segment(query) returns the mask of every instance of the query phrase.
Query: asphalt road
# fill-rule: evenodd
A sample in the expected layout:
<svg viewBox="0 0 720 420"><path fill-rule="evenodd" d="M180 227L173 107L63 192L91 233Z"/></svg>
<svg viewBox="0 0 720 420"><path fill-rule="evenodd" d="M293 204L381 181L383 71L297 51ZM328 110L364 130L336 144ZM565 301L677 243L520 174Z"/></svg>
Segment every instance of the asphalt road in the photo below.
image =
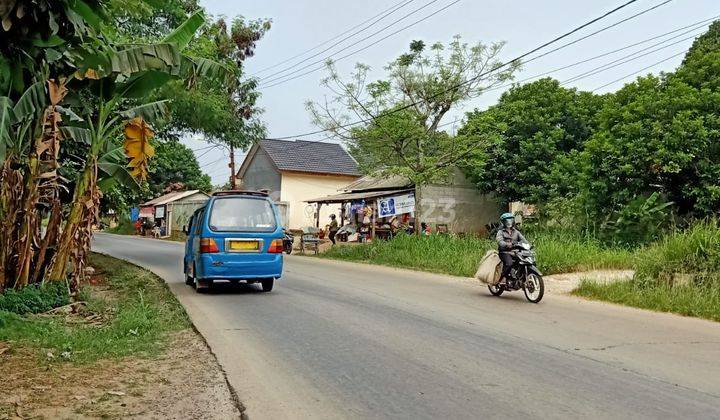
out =
<svg viewBox="0 0 720 420"><path fill-rule="evenodd" d="M326 261L308 257L286 256L285 274L270 294L259 293L259 287L223 284L210 294L200 295L184 284L181 269L183 244L103 234L96 235L92 249L137 263L166 279L213 350L252 419L323 418L473 419L502 418L692 418L701 419L720 418L720 324L548 294L540 305L528 304L520 293L492 298L484 287L471 280L373 266Z"/></svg>

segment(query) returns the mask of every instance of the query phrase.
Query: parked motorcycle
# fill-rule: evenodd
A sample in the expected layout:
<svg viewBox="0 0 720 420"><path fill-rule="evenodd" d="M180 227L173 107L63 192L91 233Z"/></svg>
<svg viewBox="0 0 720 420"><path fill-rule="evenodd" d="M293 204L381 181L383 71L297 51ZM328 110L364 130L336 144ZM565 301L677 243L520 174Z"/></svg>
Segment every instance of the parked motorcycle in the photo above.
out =
<svg viewBox="0 0 720 420"><path fill-rule="evenodd" d="M488 285L490 293L495 296L500 296L506 291L517 291L522 289L528 301L535 303L540 302L544 294L544 283L542 275L536 266L536 254L531 245L527 243L520 243L513 246L512 253L514 262L513 267L510 272L510 278L506 280L506 283L499 283L495 285Z"/></svg>
<svg viewBox="0 0 720 420"><path fill-rule="evenodd" d="M284 229L283 232L284 232L283 243L283 249L286 254L291 254L293 248L294 238L294 237L288 230Z"/></svg>

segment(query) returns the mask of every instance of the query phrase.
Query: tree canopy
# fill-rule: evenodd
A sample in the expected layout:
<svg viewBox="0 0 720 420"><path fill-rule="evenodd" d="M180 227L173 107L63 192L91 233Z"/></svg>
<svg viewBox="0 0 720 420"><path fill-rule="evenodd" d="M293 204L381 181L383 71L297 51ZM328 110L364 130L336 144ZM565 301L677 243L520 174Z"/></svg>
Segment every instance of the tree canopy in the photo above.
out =
<svg viewBox="0 0 720 420"><path fill-rule="evenodd" d="M548 208L556 204L585 224L618 231L645 224L648 231L654 232L657 225L669 221L671 212L686 219L717 215L720 205L720 95L720 22L714 22L708 31L696 40L675 72L639 77L612 94L600 95L562 88L556 80L545 79L512 88L502 96L498 104L485 110L468 113L466 123L459 133L487 137L490 141L482 156L465 168L483 191L494 193L508 201L524 201Z"/></svg>
<svg viewBox="0 0 720 420"><path fill-rule="evenodd" d="M193 151L178 141L168 141L157 144L156 149L156 154L151 163L150 172L148 181L151 191L154 195L160 195L170 184L181 183L188 189L197 189L209 193L212 189L212 185L210 177L202 172Z"/></svg>

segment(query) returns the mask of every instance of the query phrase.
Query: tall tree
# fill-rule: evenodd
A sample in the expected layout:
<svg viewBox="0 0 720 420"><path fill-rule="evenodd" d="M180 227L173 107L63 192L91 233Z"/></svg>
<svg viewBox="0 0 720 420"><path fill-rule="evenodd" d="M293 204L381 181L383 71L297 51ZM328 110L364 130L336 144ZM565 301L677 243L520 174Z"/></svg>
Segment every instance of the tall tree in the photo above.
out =
<svg viewBox="0 0 720 420"><path fill-rule="evenodd" d="M520 63L501 68L497 58L505 43L468 45L457 36L446 46L438 42L427 48L423 41L413 41L408 52L400 56L386 67L387 79L368 82L370 67L358 63L349 81L343 80L332 63L328 64L329 76L321 83L332 92L332 97L321 102L308 102L307 107L317 125L345 141L366 172L374 171L402 174L421 187L430 182L444 178L452 167L461 163L478 150L482 140L465 136L451 137L440 130L443 118L453 109L480 95L486 90L510 79ZM420 187L415 199L419 204L416 209L416 220L422 219L422 200ZM354 118L368 123L349 129L342 127Z"/></svg>
<svg viewBox="0 0 720 420"><path fill-rule="evenodd" d="M497 104L483 111L476 110L467 114L467 121L459 131L460 134L488 139L488 149L467 164L465 170L476 181L480 189L486 192L493 192L507 201L523 201L531 203L543 203L554 197L562 197L577 193L577 182L580 166L570 164L569 160L577 160L573 156L583 150L585 141L594 133L596 125L596 114L602 106L603 98L592 94L562 87L558 81L546 78L528 84L513 86L501 96Z"/></svg>

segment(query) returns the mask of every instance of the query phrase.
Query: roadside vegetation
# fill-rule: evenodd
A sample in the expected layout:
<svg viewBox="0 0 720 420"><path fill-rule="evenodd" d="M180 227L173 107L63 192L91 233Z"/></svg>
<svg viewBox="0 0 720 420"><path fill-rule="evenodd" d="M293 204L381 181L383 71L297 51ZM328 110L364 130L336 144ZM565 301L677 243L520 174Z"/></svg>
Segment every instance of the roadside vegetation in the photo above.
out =
<svg viewBox="0 0 720 420"><path fill-rule="evenodd" d="M320 256L326 258L362 262L414 269L466 277L472 277L477 269L480 260L488 250L493 250L498 247L493 240L469 236L441 235L422 236L400 235L390 241L378 241L371 243L353 246L336 246ZM527 234L528 238L534 245L538 254L539 269L547 274L583 271L598 269L627 269L633 266L634 251L618 247L606 247L600 241L565 231L543 231Z"/></svg>
<svg viewBox="0 0 720 420"><path fill-rule="evenodd" d="M699 223L688 229L670 234L659 241L646 247L636 255L634 266L635 274L631 281L608 284L600 284L590 281L584 281L574 293L579 296L642 308L710 319L720 322L720 228L717 222Z"/></svg>
<svg viewBox="0 0 720 420"><path fill-rule="evenodd" d="M70 305L70 298L66 284L57 282L41 286L30 286L17 292L9 291L0 297L0 341L19 346L35 348L41 358L49 354L70 362L90 362L105 358L154 355L166 345L170 334L190 327L190 323L181 306L171 294L163 282L149 272L115 259L93 253L90 263L98 269L90 284L81 289L79 295L80 302ZM53 309L64 306L63 311Z"/></svg>
<svg viewBox="0 0 720 420"><path fill-rule="evenodd" d="M71 297L65 282L49 282L42 286L32 285L19 290L9 290L0 296L0 384L0 418L236 418L240 415L220 369L201 337L194 331L184 310L161 279L146 271L128 263L98 254L92 254L89 261L94 270L75 298ZM178 389L195 389L180 401L176 399Z"/></svg>
<svg viewBox="0 0 720 420"><path fill-rule="evenodd" d="M126 217L121 217L117 225L113 227L108 228L104 231L114 234L127 235L132 235L136 234L136 230L134 224Z"/></svg>

